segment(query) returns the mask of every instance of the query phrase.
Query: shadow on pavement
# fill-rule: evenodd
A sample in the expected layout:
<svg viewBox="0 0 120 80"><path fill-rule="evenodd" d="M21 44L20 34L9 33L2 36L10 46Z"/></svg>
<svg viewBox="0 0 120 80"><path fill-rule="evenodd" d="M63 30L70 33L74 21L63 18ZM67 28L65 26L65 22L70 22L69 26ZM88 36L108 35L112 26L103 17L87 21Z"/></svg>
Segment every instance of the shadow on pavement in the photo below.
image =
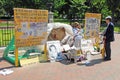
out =
<svg viewBox="0 0 120 80"><path fill-rule="evenodd" d="M1 68L0 66L0 70L4 69L8 69L15 68L15 66L13 64L12 66L4 67ZM7 61L2 57L0 57L0 63L3 61L9 62Z"/></svg>
<svg viewBox="0 0 120 80"><path fill-rule="evenodd" d="M3 57L0 57L0 62L4 60Z"/></svg>
<svg viewBox="0 0 120 80"><path fill-rule="evenodd" d="M65 65L67 65L74 64L74 60L69 61L71 60L63 60L59 62Z"/></svg>
<svg viewBox="0 0 120 80"><path fill-rule="evenodd" d="M0 70L7 69L15 68L15 66L10 66L6 67L0 68Z"/></svg>
<svg viewBox="0 0 120 80"><path fill-rule="evenodd" d="M78 63L77 65L81 66L80 65L90 66L94 66L95 64L99 64L104 61L102 60L104 59L93 59L95 60L91 60L89 64L83 63Z"/></svg>

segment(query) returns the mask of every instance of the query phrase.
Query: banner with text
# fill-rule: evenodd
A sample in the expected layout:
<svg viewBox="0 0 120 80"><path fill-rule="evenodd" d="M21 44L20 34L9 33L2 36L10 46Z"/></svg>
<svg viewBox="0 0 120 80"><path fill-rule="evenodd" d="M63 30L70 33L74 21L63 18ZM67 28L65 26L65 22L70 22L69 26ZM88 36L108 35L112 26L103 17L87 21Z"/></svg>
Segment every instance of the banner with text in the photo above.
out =
<svg viewBox="0 0 120 80"><path fill-rule="evenodd" d="M48 11L46 10L29 9L18 8L14 8L14 13L15 29L15 43L16 47L22 47L29 46L40 45L45 44L45 43L47 40L47 31L48 15Z"/></svg>
<svg viewBox="0 0 120 80"><path fill-rule="evenodd" d="M100 29L101 15L102 14L92 13L86 13L85 16L85 37L88 38L94 38L99 36Z"/></svg>

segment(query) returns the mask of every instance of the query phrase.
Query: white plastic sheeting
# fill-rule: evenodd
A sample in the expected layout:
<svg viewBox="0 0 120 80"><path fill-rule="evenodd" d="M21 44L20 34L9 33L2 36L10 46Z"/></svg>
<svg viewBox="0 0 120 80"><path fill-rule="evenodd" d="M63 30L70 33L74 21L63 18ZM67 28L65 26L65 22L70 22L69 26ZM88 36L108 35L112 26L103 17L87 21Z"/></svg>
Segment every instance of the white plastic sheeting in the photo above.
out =
<svg viewBox="0 0 120 80"><path fill-rule="evenodd" d="M55 28L65 28L66 35L67 34L68 34L72 36L73 36L73 33L72 26L68 24L56 22L57 23L48 23L48 35L49 35L52 29Z"/></svg>

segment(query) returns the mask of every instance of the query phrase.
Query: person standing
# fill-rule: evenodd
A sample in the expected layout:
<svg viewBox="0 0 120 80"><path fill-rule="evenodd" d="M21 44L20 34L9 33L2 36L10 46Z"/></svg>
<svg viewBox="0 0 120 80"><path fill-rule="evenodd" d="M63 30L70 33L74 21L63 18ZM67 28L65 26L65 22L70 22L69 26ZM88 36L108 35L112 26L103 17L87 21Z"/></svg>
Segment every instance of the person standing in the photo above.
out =
<svg viewBox="0 0 120 80"><path fill-rule="evenodd" d="M103 35L104 35L105 44L105 48L106 54L104 60L106 61L111 60L111 42L115 40L114 37L114 24L112 22L112 17L111 16L107 16L105 19L105 20L107 24L107 26L106 30L105 30Z"/></svg>

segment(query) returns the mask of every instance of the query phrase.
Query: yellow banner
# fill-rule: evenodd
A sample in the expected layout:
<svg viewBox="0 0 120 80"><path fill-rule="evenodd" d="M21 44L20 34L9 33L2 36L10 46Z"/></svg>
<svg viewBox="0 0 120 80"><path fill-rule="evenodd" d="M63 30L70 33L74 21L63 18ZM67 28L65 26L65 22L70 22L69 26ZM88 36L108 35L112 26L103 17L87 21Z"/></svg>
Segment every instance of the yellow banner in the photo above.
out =
<svg viewBox="0 0 120 80"><path fill-rule="evenodd" d="M85 16L85 38L94 38L99 36L100 29L101 15L102 14L92 13L86 13Z"/></svg>
<svg viewBox="0 0 120 80"><path fill-rule="evenodd" d="M14 8L14 13L15 29L15 43L16 47L20 47L31 46L43 44L45 44L45 43L47 39L47 31L48 15L48 11L46 10L29 9L18 8Z"/></svg>

